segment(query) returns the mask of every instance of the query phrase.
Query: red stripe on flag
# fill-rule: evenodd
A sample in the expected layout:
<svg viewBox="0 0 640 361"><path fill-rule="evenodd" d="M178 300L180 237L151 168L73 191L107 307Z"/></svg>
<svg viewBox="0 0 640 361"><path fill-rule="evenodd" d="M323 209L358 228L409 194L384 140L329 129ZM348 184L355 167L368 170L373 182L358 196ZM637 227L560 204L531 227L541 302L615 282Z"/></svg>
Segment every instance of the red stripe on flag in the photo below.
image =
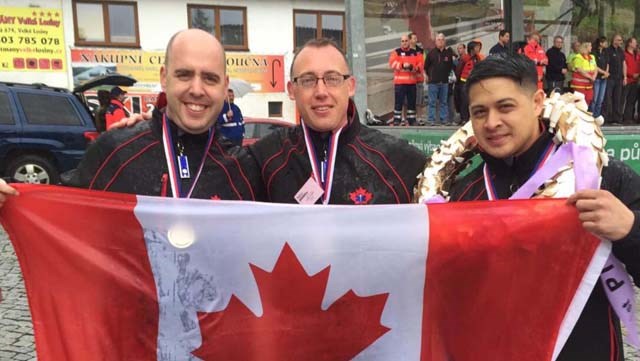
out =
<svg viewBox="0 0 640 361"><path fill-rule="evenodd" d="M133 212L136 202L135 196L122 194L81 190L63 187L15 185L21 193L19 207L10 198L0 212L0 221L8 232L16 252L25 281L33 321L38 360L156 360L158 320L158 307L155 284L147 254L141 227ZM97 222L96 219L108 219L108 222Z"/></svg>
<svg viewBox="0 0 640 361"><path fill-rule="evenodd" d="M566 205L564 200L524 200L522 201L464 202L429 206L430 228L429 248L424 297L422 359L430 361L503 360L534 361L551 359L561 323L599 242L582 228L574 208Z"/></svg>

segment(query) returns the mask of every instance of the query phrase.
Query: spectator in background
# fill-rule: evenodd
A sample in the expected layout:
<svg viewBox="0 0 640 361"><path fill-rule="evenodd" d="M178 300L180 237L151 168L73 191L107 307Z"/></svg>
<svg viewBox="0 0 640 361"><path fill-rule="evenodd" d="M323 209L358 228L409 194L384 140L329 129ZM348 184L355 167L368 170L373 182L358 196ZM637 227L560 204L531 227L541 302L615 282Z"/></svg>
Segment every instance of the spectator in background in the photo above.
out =
<svg viewBox="0 0 640 361"><path fill-rule="evenodd" d="M498 35L499 35L499 38L497 43L490 49L489 53L490 55L494 54L498 54L506 52L508 52L508 47L510 40L510 34L509 32L505 30L501 30Z"/></svg>
<svg viewBox="0 0 640 361"><path fill-rule="evenodd" d="M638 89L638 79L640 75L640 57L637 51L637 41L635 37L631 37L626 41L625 52L625 81L623 91L623 97L625 101L623 115L623 124L633 124L634 120Z"/></svg>
<svg viewBox="0 0 640 361"><path fill-rule="evenodd" d="M424 69L421 71L416 73L416 105L417 117L420 121L418 122L423 125L424 116L423 109L425 105L424 84L425 80ZM425 59L425 52L423 48L418 45L418 39L417 34L413 32L409 34L410 45L411 49L415 50L421 57L421 63L424 63Z"/></svg>
<svg viewBox="0 0 640 361"><path fill-rule="evenodd" d="M245 130L244 122L242 113L239 107L234 103L235 95L233 89L228 89L227 94L227 98L219 115L217 121L217 127L223 136L230 140L235 145L242 146Z"/></svg>
<svg viewBox="0 0 640 361"><path fill-rule="evenodd" d="M123 104L126 98L126 94L127 92L116 86L111 89L110 94L111 99L110 104L105 114L106 128L108 130L112 124L113 124L128 116Z"/></svg>
<svg viewBox="0 0 640 361"><path fill-rule="evenodd" d="M538 89L543 89L543 82L544 68L548 63L548 59L544 50L540 44L540 36L538 32L533 32L529 37L528 42L524 49L524 54L528 57L534 61L538 74Z"/></svg>
<svg viewBox="0 0 640 361"><path fill-rule="evenodd" d="M470 41L467 46L467 54L460 59L456 72L457 80L456 87L461 90L460 97L460 102L458 107L460 112L460 120L462 124L466 123L469 119L468 99L468 95L464 88L467 80L476 63L481 60L479 53L481 46L481 44L475 41Z"/></svg>
<svg viewBox="0 0 640 361"><path fill-rule="evenodd" d="M595 58L597 67L597 76L594 85L594 97L589 109L593 114L594 117L599 117L602 113L602 106L606 90L607 80L609 77L609 62L608 55L606 51L607 45L607 37L599 37L594 42L592 48L592 53Z"/></svg>
<svg viewBox="0 0 640 361"><path fill-rule="evenodd" d="M562 51L564 38L561 36L555 36L552 47L547 50L546 55L548 59L548 63L545 74L546 86L546 92L549 93L554 90L562 93L564 86L565 76L568 70L567 65L567 60L565 55Z"/></svg>
<svg viewBox="0 0 640 361"><path fill-rule="evenodd" d="M110 92L106 90L98 90L97 97L99 102L99 106L95 113L95 124L96 130L100 133L106 131L106 113L110 104L111 99Z"/></svg>
<svg viewBox="0 0 640 361"><path fill-rule="evenodd" d="M421 56L414 50L410 48L409 38L406 34L401 37L401 46L393 50L390 55L389 62L389 66L394 72L394 89L395 99L393 125L397 125L409 123L409 125L415 125L416 121L416 91L417 73L422 72L423 65ZM406 98L407 104L407 119L402 121L402 109Z"/></svg>
<svg viewBox="0 0 640 361"><path fill-rule="evenodd" d="M448 114L448 85L449 75L453 68L453 61L454 55L451 48L446 48L446 39L444 33L438 33L435 40L436 47L427 54L424 66L428 85L428 97L429 101L428 110L428 124L432 126L436 124L436 101L438 104L440 121L443 125L449 123Z"/></svg>
<svg viewBox="0 0 640 361"><path fill-rule="evenodd" d="M572 59L571 67L574 69L571 83L571 87L574 92L578 92L584 94L586 103L590 105L593 98L593 85L596 79L597 67L595 59L591 54L592 47L590 42L585 42L580 45L580 53Z"/></svg>
<svg viewBox="0 0 640 361"><path fill-rule="evenodd" d="M611 45L605 50L608 57L609 72L610 76L607 80L603 113L605 120L605 124L618 123L622 120L623 114L623 102L622 102L624 79L625 70L624 53L622 46L623 41L621 34L615 34L612 38Z"/></svg>
<svg viewBox="0 0 640 361"><path fill-rule="evenodd" d="M573 58L579 54L579 48L581 44L581 42L577 40L571 43L571 50L569 54L567 56L567 61L568 71L566 75L566 79L569 84L571 83L572 78L573 70L571 66L573 59Z"/></svg>
<svg viewBox="0 0 640 361"><path fill-rule="evenodd" d="M453 98L454 108L457 114L461 114L460 105L462 93L464 90L464 85L460 82L458 78L459 74L457 71L460 63L467 53L466 50L466 45L463 43L457 45L457 56L454 60L454 69L455 73L454 78L456 78L454 82L453 91Z"/></svg>

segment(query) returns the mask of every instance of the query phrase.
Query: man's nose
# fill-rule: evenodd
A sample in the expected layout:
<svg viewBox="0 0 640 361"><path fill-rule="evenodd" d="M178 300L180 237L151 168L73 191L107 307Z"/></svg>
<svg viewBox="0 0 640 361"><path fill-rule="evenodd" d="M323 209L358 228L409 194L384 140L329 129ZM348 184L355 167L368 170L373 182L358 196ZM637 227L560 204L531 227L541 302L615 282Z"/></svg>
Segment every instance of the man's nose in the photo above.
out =
<svg viewBox="0 0 640 361"><path fill-rule="evenodd" d="M198 76L194 76L191 81L189 91L191 95L196 96L201 96L204 92L204 88L202 79Z"/></svg>

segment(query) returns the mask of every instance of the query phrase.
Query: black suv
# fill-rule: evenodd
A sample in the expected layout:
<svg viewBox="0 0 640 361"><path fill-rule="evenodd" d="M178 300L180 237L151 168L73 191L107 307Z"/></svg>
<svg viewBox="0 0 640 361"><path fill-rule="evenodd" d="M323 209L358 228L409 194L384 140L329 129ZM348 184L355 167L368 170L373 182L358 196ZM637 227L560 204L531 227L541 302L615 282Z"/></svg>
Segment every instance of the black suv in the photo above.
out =
<svg viewBox="0 0 640 361"><path fill-rule="evenodd" d="M15 182L53 184L59 183L61 173L75 168L82 158L88 143L97 137L94 121L83 94L84 91L101 85L118 85L129 86L135 83L134 79L118 75L107 75L92 80L78 87L72 92L65 89L50 87L43 84L23 84L0 82L0 175L4 178Z"/></svg>

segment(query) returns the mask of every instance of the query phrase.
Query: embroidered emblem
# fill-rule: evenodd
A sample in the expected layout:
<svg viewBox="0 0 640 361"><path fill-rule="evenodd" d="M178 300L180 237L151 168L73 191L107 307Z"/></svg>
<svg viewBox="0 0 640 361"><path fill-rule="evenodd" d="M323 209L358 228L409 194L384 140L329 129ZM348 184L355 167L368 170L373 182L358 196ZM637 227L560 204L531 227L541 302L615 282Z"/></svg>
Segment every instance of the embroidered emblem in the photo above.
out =
<svg viewBox="0 0 640 361"><path fill-rule="evenodd" d="M373 195L365 189L361 187L359 187L353 192L349 193L349 196L352 201L357 205L366 205L371 200Z"/></svg>

